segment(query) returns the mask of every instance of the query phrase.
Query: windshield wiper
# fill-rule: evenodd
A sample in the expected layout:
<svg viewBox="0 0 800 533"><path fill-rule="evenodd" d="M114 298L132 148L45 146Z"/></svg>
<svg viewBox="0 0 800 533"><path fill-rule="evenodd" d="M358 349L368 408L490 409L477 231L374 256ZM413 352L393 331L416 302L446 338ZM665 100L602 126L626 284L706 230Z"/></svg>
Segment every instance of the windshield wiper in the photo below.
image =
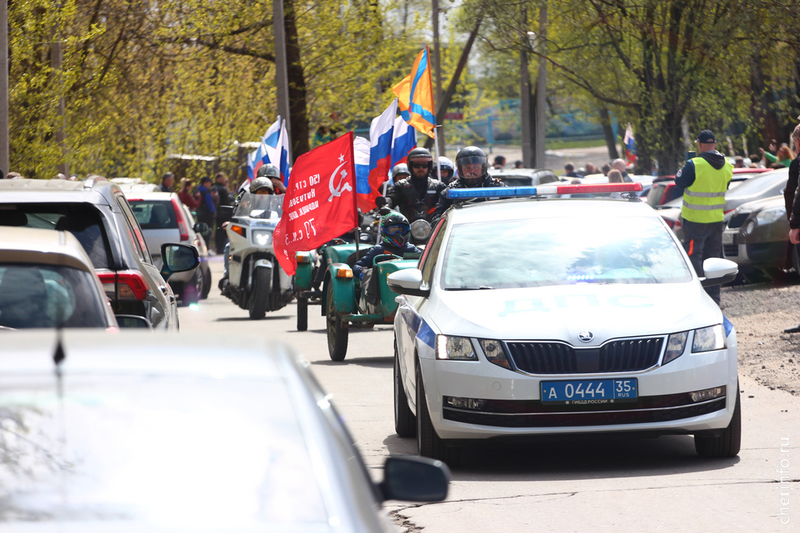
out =
<svg viewBox="0 0 800 533"><path fill-rule="evenodd" d="M457 291L478 290L491 290L494 288L490 286L479 286L477 287L456 287L444 289L447 290Z"/></svg>

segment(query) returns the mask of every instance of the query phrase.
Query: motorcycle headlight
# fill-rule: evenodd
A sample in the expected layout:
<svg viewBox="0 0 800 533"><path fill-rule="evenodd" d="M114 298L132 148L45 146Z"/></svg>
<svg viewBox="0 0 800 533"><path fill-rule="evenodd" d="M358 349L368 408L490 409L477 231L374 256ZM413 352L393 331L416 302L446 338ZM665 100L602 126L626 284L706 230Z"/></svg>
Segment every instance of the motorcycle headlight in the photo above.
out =
<svg viewBox="0 0 800 533"><path fill-rule="evenodd" d="M692 353L698 353L723 349L726 347L726 341L723 326L719 324L717 325L695 330L692 348Z"/></svg>
<svg viewBox="0 0 800 533"><path fill-rule="evenodd" d="M436 350L436 359L464 360L478 360L469 338L448 336L446 335L437 335Z"/></svg>
<svg viewBox="0 0 800 533"><path fill-rule="evenodd" d="M786 211L785 207L781 206L760 211L756 216L757 224L761 225L770 224L786 216Z"/></svg>
<svg viewBox="0 0 800 533"><path fill-rule="evenodd" d="M272 232L265 230L253 230L252 233L252 239L255 244L260 246L264 246L272 244Z"/></svg>

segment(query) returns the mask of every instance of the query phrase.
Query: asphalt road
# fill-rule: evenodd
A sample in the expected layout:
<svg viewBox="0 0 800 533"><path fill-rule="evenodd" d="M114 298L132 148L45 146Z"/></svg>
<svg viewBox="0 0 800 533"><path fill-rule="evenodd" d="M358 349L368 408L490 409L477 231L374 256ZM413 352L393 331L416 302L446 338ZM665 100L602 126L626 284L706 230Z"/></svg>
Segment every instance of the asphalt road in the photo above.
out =
<svg viewBox="0 0 800 533"><path fill-rule="evenodd" d="M800 526L800 399L778 390L772 391L742 376L743 447L737 459L703 460L695 454L692 437L672 436L649 439L601 438L560 440L519 445L484 444L466 449L463 465L454 468L449 499L437 504L407 505L390 503L386 508L406 519L402 524L410 531L476 533L523 531L552 532L612 532L616 533L725 531L730 532L795 532ZM347 359L335 364L328 357L325 323L318 307L310 307L308 332L296 332L296 308L294 303L260 321L250 321L246 312L219 295L216 285L222 270L221 258L212 258L213 287L210 297L195 308L180 308L181 335L214 332L223 335L256 334L290 344L307 359L321 384L331 394L377 481L384 458L393 454L416 454L415 439L401 439L394 434L392 395L392 331L389 325L351 332Z"/></svg>

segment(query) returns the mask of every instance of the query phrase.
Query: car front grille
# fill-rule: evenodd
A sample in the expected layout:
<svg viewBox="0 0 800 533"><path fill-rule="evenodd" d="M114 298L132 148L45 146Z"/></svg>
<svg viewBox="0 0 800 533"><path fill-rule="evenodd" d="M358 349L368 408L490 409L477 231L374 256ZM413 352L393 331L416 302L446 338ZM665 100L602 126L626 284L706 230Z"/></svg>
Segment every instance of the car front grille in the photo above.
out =
<svg viewBox="0 0 800 533"><path fill-rule="evenodd" d="M738 245L734 244L727 244L723 246L723 253L725 257L735 257L739 255L739 249Z"/></svg>
<svg viewBox="0 0 800 533"><path fill-rule="evenodd" d="M518 370L532 374L560 374L625 372L645 370L657 364L662 350L664 337L653 337L612 341L598 348L575 348L570 345L559 343L521 342L507 342L506 345L513 364Z"/></svg>
<svg viewBox="0 0 800 533"><path fill-rule="evenodd" d="M733 216L728 220L727 227L732 229L735 228L740 228L751 213L747 213L743 213L737 214Z"/></svg>

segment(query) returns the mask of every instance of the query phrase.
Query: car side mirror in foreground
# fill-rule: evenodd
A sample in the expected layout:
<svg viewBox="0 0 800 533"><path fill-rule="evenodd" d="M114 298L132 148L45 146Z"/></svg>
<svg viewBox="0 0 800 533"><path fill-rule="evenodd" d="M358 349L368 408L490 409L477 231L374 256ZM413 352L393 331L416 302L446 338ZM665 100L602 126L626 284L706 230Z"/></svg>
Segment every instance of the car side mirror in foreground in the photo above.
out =
<svg viewBox="0 0 800 533"><path fill-rule="evenodd" d="M128 329L133 328L148 329L152 330L152 326L148 320L144 317L136 315L116 315L115 317L120 328Z"/></svg>
<svg viewBox="0 0 800 533"><path fill-rule="evenodd" d="M210 234L210 230L207 224L202 222L198 223L196 223L194 227L195 232L202 234L200 235L205 235Z"/></svg>
<svg viewBox="0 0 800 533"><path fill-rule="evenodd" d="M738 266L735 262L721 258L709 258L704 260L703 264L703 268L705 276L700 278L703 287L714 286L732 282L736 277L738 273Z"/></svg>
<svg viewBox="0 0 800 533"><path fill-rule="evenodd" d="M161 247L162 266L161 273L165 280L173 273L192 270L199 265L199 256L197 251L193 246L178 244L164 243Z"/></svg>
<svg viewBox="0 0 800 533"><path fill-rule="evenodd" d="M384 479L379 485L384 501L389 500L424 502L443 501L447 496L449 483L451 475L448 466L440 461L422 457L412 456L394 456L388 458L384 465Z"/></svg>
<svg viewBox="0 0 800 533"><path fill-rule="evenodd" d="M387 278L387 284L392 291L401 294L416 296L427 297L430 295L430 289L422 289L422 274L420 270L415 268L410 268L397 271L390 274Z"/></svg>

